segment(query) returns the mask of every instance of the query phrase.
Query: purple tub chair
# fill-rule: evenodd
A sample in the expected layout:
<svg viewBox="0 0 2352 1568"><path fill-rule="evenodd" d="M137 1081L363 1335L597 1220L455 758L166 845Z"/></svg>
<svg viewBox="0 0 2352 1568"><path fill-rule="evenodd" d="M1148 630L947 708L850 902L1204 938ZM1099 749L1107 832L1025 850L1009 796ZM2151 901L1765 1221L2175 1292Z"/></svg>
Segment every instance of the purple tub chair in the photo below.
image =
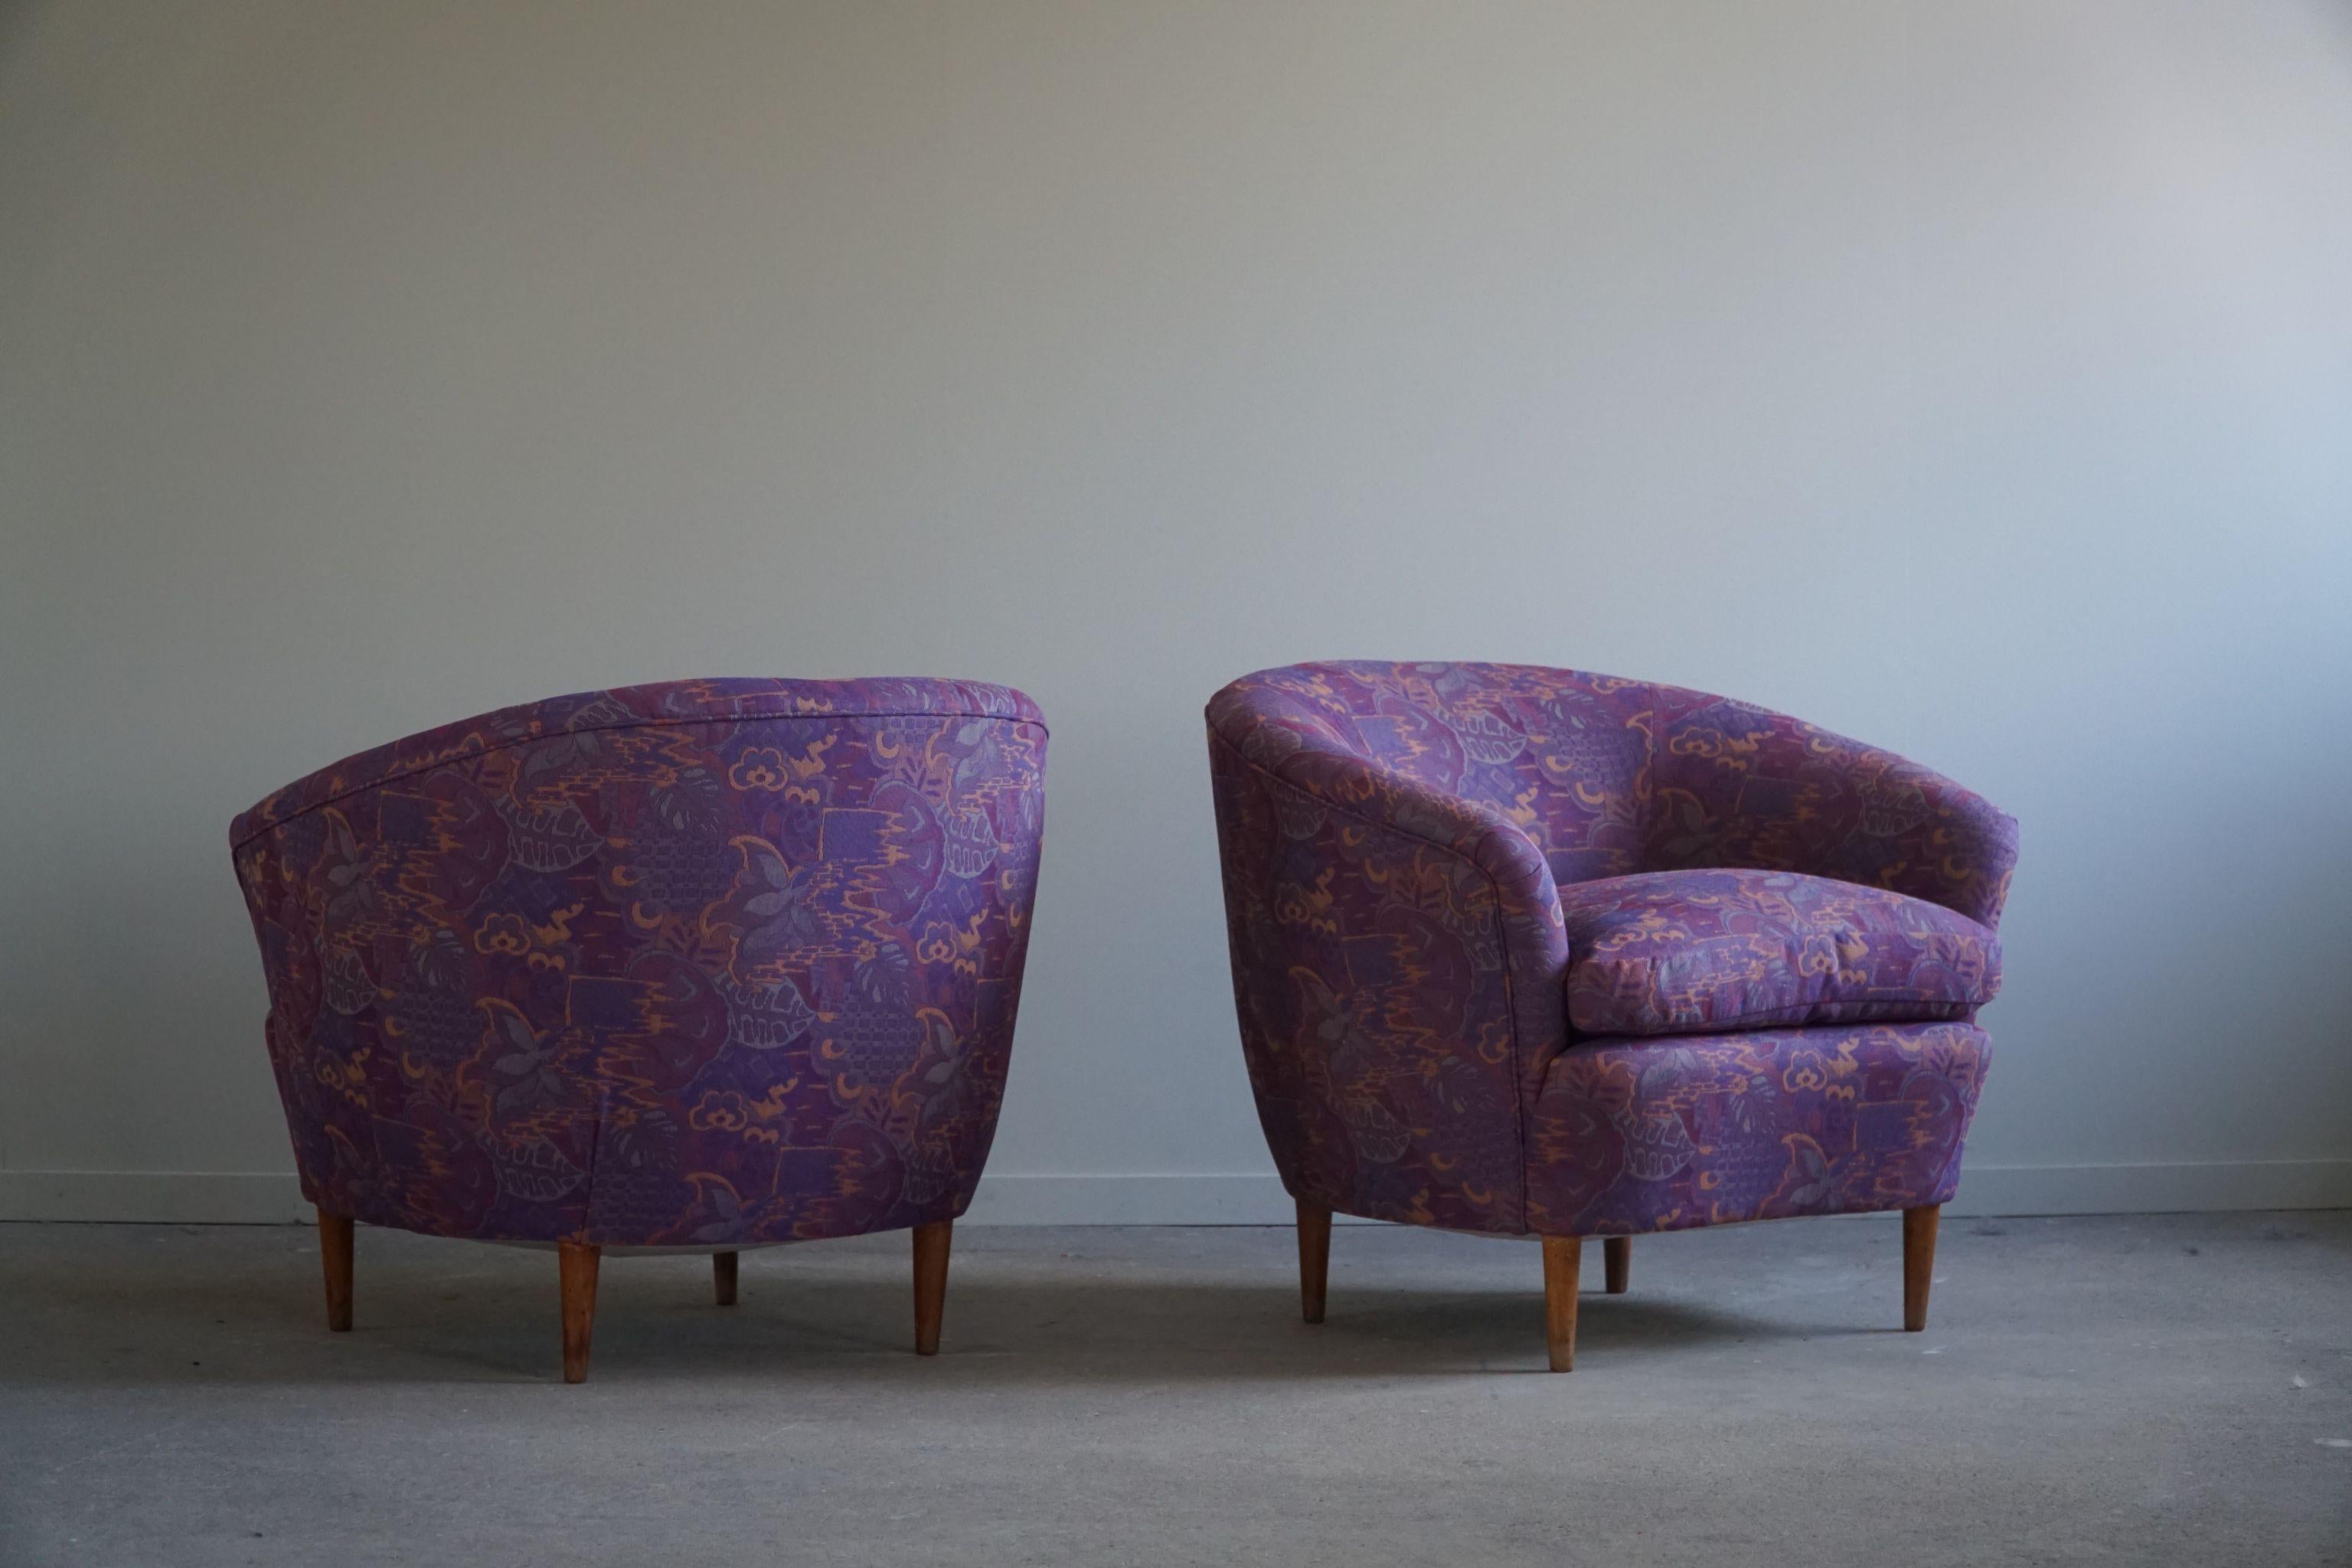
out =
<svg viewBox="0 0 2352 1568"><path fill-rule="evenodd" d="M1046 730L1034 703L1004 687L922 679L813 681L685 680L562 697L455 723L346 760L270 795L232 825L233 855L261 948L271 1003L265 1028L305 1197L319 1209L330 1328L350 1329L354 1220L436 1236L552 1245L559 1252L565 1379L584 1380L601 1250L646 1247L713 1252L719 1303L733 1303L740 1248L912 1227L917 1352L937 1350L951 1223L969 1205L992 1136L1012 1041L1042 837Z"/></svg>
<svg viewBox="0 0 2352 1568"><path fill-rule="evenodd" d="M1216 694L1207 716L1235 995L1247 1065L1265 1133L1297 1210L1305 1316L1322 1321L1331 1214L1542 1239L1551 1368L1572 1365L1581 1238L1605 1237L1608 1291L1625 1290L1634 1234L1759 1219L1885 1210L1904 1212L1906 1328L1924 1328L1938 1208L1953 1194L1990 1048L1973 1017L1999 987L1996 923L2015 860L2015 822L1975 795L1906 760L1754 707L1691 690L1570 671L1503 665L1347 663L1301 665L1248 675Z"/></svg>

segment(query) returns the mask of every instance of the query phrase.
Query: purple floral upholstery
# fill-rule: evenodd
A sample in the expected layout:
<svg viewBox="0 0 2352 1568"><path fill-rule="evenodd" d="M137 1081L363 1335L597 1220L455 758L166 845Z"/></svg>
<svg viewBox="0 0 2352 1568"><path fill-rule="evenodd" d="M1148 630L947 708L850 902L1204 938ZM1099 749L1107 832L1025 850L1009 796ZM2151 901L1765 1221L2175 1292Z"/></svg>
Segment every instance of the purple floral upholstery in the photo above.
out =
<svg viewBox="0 0 2352 1568"><path fill-rule="evenodd" d="M1982 1031L1961 1023L1788 1029L1581 1044L1558 1057L1529 1119L1528 1228L1550 1235L1611 1235L1798 1215L1918 1207L1946 1202L1957 1186L1963 1137L1981 1087L1990 1045Z"/></svg>
<svg viewBox="0 0 2352 1568"><path fill-rule="evenodd" d="M1929 1205L1948 1191L1981 1076L1985 1040L1966 1020L1994 978L1990 940L2015 858L2015 823L1976 795L1905 760L1744 703L1632 680L1527 666L1347 662L1272 668L1234 681L1209 704L1209 738L1237 1010L1259 1116L1286 1186L1304 1201L1370 1217L1493 1232L1616 1233L1771 1215ZM1705 868L1787 871L1857 886L1838 895L1855 912L1873 889L1939 907L1882 904L1873 917L1918 948L1912 978L1895 983L1874 965L1843 1001L1868 1004L1882 983L1945 987L1953 1019L1667 1038L1588 1040L1570 1023L1570 964L1600 952L1576 944L1562 902L1596 921L1615 894L1578 891L1594 880ZM1799 941L1796 973L1741 982L1777 1008L1811 1003ZM1718 937L1755 938L1765 917L1724 910Z"/></svg>
<svg viewBox="0 0 2352 1568"><path fill-rule="evenodd" d="M1966 1019L1998 992L1999 941L1988 929L1945 907L1886 890L1790 872L1713 869L1656 872L1567 885L1559 893L1572 958L1568 977L1568 1013L1574 1030L1592 1036L1643 1036L1874 1020L1928 1021Z"/></svg>
<svg viewBox="0 0 2352 1568"><path fill-rule="evenodd" d="M1906 894L1950 908L1989 928L1996 928L2015 858L2016 822L1981 797L1914 763L1765 710L1690 690L1654 686L1650 690L1651 788L1643 869L1737 867L1800 871Z"/></svg>
<svg viewBox="0 0 2352 1568"><path fill-rule="evenodd" d="M950 1219L968 1205L992 1136L1014 1023L1042 836L1046 729L1028 699L1002 687L926 679L710 679L589 692L501 710L359 754L278 792L236 820L232 850L260 943L271 1000L266 1031L307 1198L332 1213L436 1235L610 1245L736 1245L843 1235Z"/></svg>

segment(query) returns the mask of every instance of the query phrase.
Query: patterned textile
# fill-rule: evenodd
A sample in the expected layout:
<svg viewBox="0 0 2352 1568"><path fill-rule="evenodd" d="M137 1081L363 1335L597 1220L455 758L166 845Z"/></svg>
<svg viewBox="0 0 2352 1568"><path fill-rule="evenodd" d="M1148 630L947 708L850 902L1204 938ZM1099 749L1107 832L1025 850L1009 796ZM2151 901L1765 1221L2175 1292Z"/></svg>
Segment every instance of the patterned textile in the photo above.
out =
<svg viewBox="0 0 2352 1568"><path fill-rule="evenodd" d="M1534 1109L1571 1037L1566 1009L1570 948L1559 889L1600 879L1710 866L1792 870L1919 898L1993 927L2015 858L2015 823L1976 795L1901 759L1778 715L1696 692L1580 672L1502 665L1347 662L1295 666L1246 676L1215 695L1207 715L1237 1013L1260 1117L1279 1169L1293 1193L1353 1215L1507 1233L1528 1228Z"/></svg>
<svg viewBox="0 0 2352 1568"><path fill-rule="evenodd" d="M1989 928L1996 928L2016 857L2016 822L1982 798L1916 763L1792 719L1704 693L1658 686L1652 689L1653 787L1642 869L1738 867L1799 871L1895 891L1944 905Z"/></svg>
<svg viewBox="0 0 2352 1568"><path fill-rule="evenodd" d="M1937 904L1844 882L1786 872L1718 869L1657 872L1570 885L1560 889L1563 918L1573 954L1567 984L1571 1026L1584 1034L1641 1036L1867 1020L1966 1020L1999 990L1999 940L1983 926Z"/></svg>
<svg viewBox="0 0 2352 1568"><path fill-rule="evenodd" d="M968 1205L992 1135L1013 1028L1043 829L1045 726L1026 697L1000 687L923 679L823 681L725 679L614 689L504 710L364 752L280 790L236 819L231 845L263 954L272 1003L266 1029L306 1198L365 1221L440 1235L619 1245L735 1245L851 1234L951 1218Z"/></svg>
<svg viewBox="0 0 2352 1568"><path fill-rule="evenodd" d="M1360 780L1338 773L1312 790L1260 771L1219 735L1211 749L1236 997L1261 1122L1291 1191L1368 1216L1483 1231L1520 1229L1524 1157L1519 1117L1565 1027L1559 971L1567 957L1548 868L1528 849L1516 867L1502 857L1526 842L1507 827L1499 834L1456 801L1395 782L1371 799L1349 805Z"/></svg>
<svg viewBox="0 0 2352 1568"><path fill-rule="evenodd" d="M1473 847L1500 875L1525 881L1539 860L1549 878L1567 882L1645 870L1651 771L1649 722L1654 688L1603 676L1511 666L1340 663L1299 666L1247 676L1219 692L1209 707L1210 728L1253 765L1315 793L1407 813L1409 831L1466 853Z"/></svg>
<svg viewBox="0 0 2352 1568"><path fill-rule="evenodd" d="M1624 1234L1769 1218L1925 1206L1948 1201L1957 1187L1964 1136L1981 1088L1990 1044L1981 1031L1964 1024L1936 1023L1825 1027L1596 1042L1557 1058L1529 1122L1528 1226L1546 1235Z"/></svg>

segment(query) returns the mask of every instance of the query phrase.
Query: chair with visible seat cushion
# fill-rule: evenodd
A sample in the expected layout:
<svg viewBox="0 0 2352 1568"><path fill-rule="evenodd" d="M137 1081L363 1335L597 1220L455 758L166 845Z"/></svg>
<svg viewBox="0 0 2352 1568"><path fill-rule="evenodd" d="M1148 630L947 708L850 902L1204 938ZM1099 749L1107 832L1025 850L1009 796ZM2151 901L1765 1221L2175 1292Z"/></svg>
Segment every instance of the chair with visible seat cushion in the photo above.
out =
<svg viewBox="0 0 2352 1568"><path fill-rule="evenodd" d="M1791 872L1724 868L1652 872L1569 884L1558 889L1570 952L1567 1007L1571 1028L1592 1037L1662 1035L1864 1021L1964 1021L1998 992L1999 941L1990 929L1942 905L1880 889Z"/></svg>
<svg viewBox="0 0 2352 1568"><path fill-rule="evenodd" d="M270 999L265 1030L306 1199L319 1209L331 1329L351 1327L353 1222L559 1249L565 1378L584 1379L599 1260L606 1248L710 1251L719 1304L734 1302L740 1249L907 1227L913 1231L917 1352L937 1348L951 1223L970 1204L995 1128L1019 996L1042 835L1046 730L1033 702L1006 687L925 679L694 679L591 692L503 710L360 753L271 795L232 825L232 853L260 944Z"/></svg>
<svg viewBox="0 0 2352 1568"><path fill-rule="evenodd" d="M1531 666L1352 662L1295 666L1244 677L1209 704L1209 736L1237 1014L1261 1123L1297 1212L1306 1317L1322 1321L1331 1213L1543 1239L1551 1365L1572 1366L1581 1238L1606 1237L1608 1290L1626 1289L1633 1235L1787 1215L1899 1210L1905 1216L1905 1327L1924 1328L1937 1215L1954 1188L1990 1047L1974 1016L2000 986L1999 915L2015 858L2015 822L1975 795L1902 758L1743 703L1672 687Z"/></svg>

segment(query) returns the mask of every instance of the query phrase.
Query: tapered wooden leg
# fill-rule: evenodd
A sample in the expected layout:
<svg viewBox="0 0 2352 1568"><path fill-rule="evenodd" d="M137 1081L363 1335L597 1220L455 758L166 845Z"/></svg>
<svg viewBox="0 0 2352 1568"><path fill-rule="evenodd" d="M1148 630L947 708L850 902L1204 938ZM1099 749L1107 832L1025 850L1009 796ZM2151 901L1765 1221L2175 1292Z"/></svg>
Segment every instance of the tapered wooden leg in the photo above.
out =
<svg viewBox="0 0 2352 1568"><path fill-rule="evenodd" d="M1938 1205L1903 1211L1905 1300L1904 1319L1906 1331L1921 1331L1926 1326L1940 1208Z"/></svg>
<svg viewBox="0 0 2352 1568"><path fill-rule="evenodd" d="M1550 1370L1558 1373L1572 1370L1576 1336L1581 1249L1580 1237L1543 1237L1542 1247L1546 1289L1547 1326Z"/></svg>
<svg viewBox="0 0 2352 1568"><path fill-rule="evenodd" d="M1630 1287L1630 1237L1613 1237L1606 1238L1604 1244L1605 1286L1607 1294L1624 1294Z"/></svg>
<svg viewBox="0 0 2352 1568"><path fill-rule="evenodd" d="M951 1235L951 1222L944 1221L916 1226L913 1231L913 1264L917 1354L926 1356L937 1354L941 1324Z"/></svg>
<svg viewBox="0 0 2352 1568"><path fill-rule="evenodd" d="M585 1382L588 1369L601 1252L600 1247L566 1242L559 1244L563 1368L564 1379L569 1384Z"/></svg>
<svg viewBox="0 0 2352 1568"><path fill-rule="evenodd" d="M320 1207L318 1212L320 1253L323 1264L328 1324L331 1331L349 1331L352 1326L352 1301L354 1222L352 1215L334 1214Z"/></svg>
<svg viewBox="0 0 2352 1568"><path fill-rule="evenodd" d="M739 1253L732 1251L722 1251L712 1254L716 1302L719 1306L729 1307L736 1305L738 1300Z"/></svg>
<svg viewBox="0 0 2352 1568"><path fill-rule="evenodd" d="M1318 1325L1325 1321L1328 1260L1332 1219L1332 1211L1302 1199L1297 1202L1297 1227L1304 1322Z"/></svg>

